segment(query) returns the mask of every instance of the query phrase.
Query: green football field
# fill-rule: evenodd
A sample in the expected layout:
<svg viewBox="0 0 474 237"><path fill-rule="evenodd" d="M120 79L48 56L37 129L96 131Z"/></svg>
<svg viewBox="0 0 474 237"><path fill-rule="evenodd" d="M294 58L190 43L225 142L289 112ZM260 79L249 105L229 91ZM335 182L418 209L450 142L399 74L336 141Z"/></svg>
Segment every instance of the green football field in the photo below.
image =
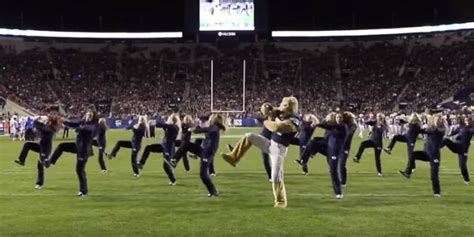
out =
<svg viewBox="0 0 474 237"><path fill-rule="evenodd" d="M253 147L237 168L230 167L218 154L215 161L217 174L213 181L221 192L221 197L209 198L206 190L199 178L199 161L191 160L192 172L186 175L181 162L176 169L178 185L171 188L162 167L162 155L152 155L139 178L133 177L130 165L130 150L122 150L116 159L106 161L110 172L105 174L100 172L96 156L90 160L87 167L89 186L89 197L77 198L78 183L75 171L75 156L68 154L61 158L56 165L46 170L46 180L44 188L39 191L34 190L37 154L30 153L24 168L12 162L17 158L23 142L10 142L6 137L0 137L0 236L273 236L474 236L474 184L465 185L460 175L457 157L443 148L440 175L443 196L436 200L432 194L428 163L417 162L418 168L411 179L406 179L397 172L406 165L405 144L398 144L391 156L382 154L384 177L377 177L372 150L366 150L360 164L348 161L349 177L343 200L336 200L333 194L327 164L320 154L309 162L310 175L304 177L293 161L298 155L296 146L290 148L285 164L285 178L288 196L288 209L274 209L272 190L265 173L259 151ZM224 151L226 143L234 143L238 140L233 135L240 135L250 131L259 133L259 129L232 129L223 134L220 150ZM108 131L108 152L118 139L131 139L130 131ZM145 139L146 144L161 142L161 132L156 139ZM357 137L354 141L351 154L355 153L361 140ZM420 150L424 142L420 140L417 145ZM474 166L471 161L469 168L474 171ZM54 145L63 141L59 138ZM472 147L469 156L473 157ZM75 136L72 132L70 142Z"/></svg>

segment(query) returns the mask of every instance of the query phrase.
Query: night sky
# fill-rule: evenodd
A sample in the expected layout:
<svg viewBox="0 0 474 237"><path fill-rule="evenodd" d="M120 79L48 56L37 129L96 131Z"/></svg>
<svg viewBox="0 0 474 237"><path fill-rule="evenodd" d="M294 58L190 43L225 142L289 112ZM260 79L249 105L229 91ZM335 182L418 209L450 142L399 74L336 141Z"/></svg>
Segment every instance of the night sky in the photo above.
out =
<svg viewBox="0 0 474 237"><path fill-rule="evenodd" d="M261 14L264 23L256 27L261 30L323 30L393 27L425 25L474 21L474 0L377 0L340 0L318 1L286 0L256 0L264 3L257 5L256 14ZM196 0L184 0L148 1L142 0L126 1L84 1L50 1L0 0L0 27L57 30L96 31L183 31L194 27L189 27L191 19L198 19L198 10L184 10L198 5L189 3Z"/></svg>

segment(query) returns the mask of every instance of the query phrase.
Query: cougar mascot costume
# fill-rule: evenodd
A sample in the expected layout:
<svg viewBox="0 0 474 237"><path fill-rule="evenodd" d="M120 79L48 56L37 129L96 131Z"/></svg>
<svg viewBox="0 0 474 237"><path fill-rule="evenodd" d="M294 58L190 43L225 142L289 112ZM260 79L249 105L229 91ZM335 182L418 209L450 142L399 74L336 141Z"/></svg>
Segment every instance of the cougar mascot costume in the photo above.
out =
<svg viewBox="0 0 474 237"><path fill-rule="evenodd" d="M273 191L275 199L275 207L281 208L285 208L287 205L286 191L284 183L283 170L283 162L287 152L287 148L297 133L300 122L298 114L298 100L294 97L284 97L279 108L275 109L269 104L264 104L261 109L261 112L269 118L264 123L265 128L266 128L272 132L271 139L268 139L260 135L248 133L239 141L231 152L226 154L222 154L223 158L229 163L234 166L239 162L252 145L256 146L264 152L270 154L271 164L271 176Z"/></svg>

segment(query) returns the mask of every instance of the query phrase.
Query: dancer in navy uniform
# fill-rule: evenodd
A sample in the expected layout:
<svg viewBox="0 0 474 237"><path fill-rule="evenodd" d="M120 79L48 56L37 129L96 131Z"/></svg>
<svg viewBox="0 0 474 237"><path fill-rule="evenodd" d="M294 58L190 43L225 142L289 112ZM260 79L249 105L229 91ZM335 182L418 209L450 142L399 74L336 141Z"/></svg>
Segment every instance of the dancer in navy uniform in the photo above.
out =
<svg viewBox="0 0 474 237"><path fill-rule="evenodd" d="M18 160L13 161L22 166L24 166L29 150L39 153L39 158L37 162L38 175L36 182L35 189L41 189L44 184L44 168L42 162L47 159L50 154L52 150L52 142L55 134L58 130L60 125L59 118L55 116L42 116L33 122L34 128L38 131L40 135L40 139L38 143L32 142L26 142L23 147L19 156Z"/></svg>
<svg viewBox="0 0 474 237"><path fill-rule="evenodd" d="M141 148L141 144L144 136L148 133L148 127L147 120L145 116L139 116L138 123L134 125L127 128L132 130L133 134L131 141L118 141L115 145L111 153L106 155L110 159L115 158L121 147L128 148L132 148L131 157L131 164L133 172L135 177L140 177L140 171L137 165L137 156Z"/></svg>
<svg viewBox="0 0 474 237"><path fill-rule="evenodd" d="M181 135L180 140L177 140L176 143L179 147L178 151L181 151L179 152L180 153L176 152L171 160L171 165L175 168L181 159L183 159L183 164L186 172L190 172L189 160L186 152L187 148L186 148L191 142L191 136L192 132L191 131L193 127L195 127L194 121L190 115L185 115L182 122L181 127Z"/></svg>
<svg viewBox="0 0 474 237"><path fill-rule="evenodd" d="M310 158L318 153L319 153L327 157L328 141L330 133L330 131L329 130L325 130L324 137L315 137L310 140L306 145L304 151L303 149L303 153L300 154L300 158L296 160L296 163L302 167L303 173L304 175L308 175L308 171L307 164ZM335 115L334 113L331 113L326 116L325 121L332 121Z"/></svg>
<svg viewBox="0 0 474 237"><path fill-rule="evenodd" d="M447 146L449 150L456 154L458 154L460 170L464 180L464 184L468 185L470 181L469 174L467 166L467 162L469 149L473 133L474 133L474 127L473 114L464 119L463 123L461 123L459 127L454 130L450 135L452 136L456 135L453 141L447 138L443 139L442 147Z"/></svg>
<svg viewBox="0 0 474 237"><path fill-rule="evenodd" d="M97 131L98 127L96 111L94 106L90 106L83 119L70 119L63 122L64 125L74 128L77 134L75 144L66 143L60 144L53 154L46 160L45 159L44 165L48 168L51 164L55 164L55 163L62 153L63 148L66 152L76 153L77 162L76 163L76 173L78 177L79 181L79 191L77 196L82 197L87 196L88 192L88 187L86 174L85 169L88 159L92 154L92 147L93 139ZM64 147L60 146L64 145Z"/></svg>
<svg viewBox="0 0 474 237"><path fill-rule="evenodd" d="M319 122L318 118L315 115L311 114L307 114L302 117L302 122L298 129L298 132L293 143L292 144L299 146L299 157L301 157L308 143L311 139L313 135L316 128L316 126ZM303 165L302 168L304 176L308 174L308 169L307 165Z"/></svg>
<svg viewBox="0 0 474 237"><path fill-rule="evenodd" d="M329 166L333 189L337 199L341 199L343 196L342 194L341 183L339 175L339 166L338 168L340 154L342 151L347 134L347 128L343 121L343 116L337 112L337 114L331 113L328 120L316 126L324 129L328 131L327 140L327 161Z"/></svg>
<svg viewBox="0 0 474 237"><path fill-rule="evenodd" d="M77 155L76 172L78 176L79 182L79 191L77 195L81 197L88 195L88 187L86 174L85 169L88 159L92 154L92 146L93 138L96 133L97 127L97 119L95 113L90 111L86 113L84 120L80 121L65 121L64 124L72 128L75 128L77 133L76 140Z"/></svg>
<svg viewBox="0 0 474 237"><path fill-rule="evenodd" d="M440 154L440 150L446 130L443 119L442 115L436 114L431 117L432 121L429 124L427 129L422 129L421 133L427 134L427 140L424 146L424 151L414 151L412 155L412 160L418 160L430 162L431 170L431 177L433 193L436 198L440 197L441 193L439 177L439 169L441 158ZM412 173L412 165L410 165L414 162L408 162L408 165L405 171L400 171L401 174L407 178L410 178Z"/></svg>
<svg viewBox="0 0 474 237"><path fill-rule="evenodd" d="M98 160L101 170L104 174L108 172L104 159L104 155L106 146L106 133L107 129L106 120L105 118L100 118L98 122L97 139L93 141L93 146L95 146L99 148Z"/></svg>
<svg viewBox="0 0 474 237"><path fill-rule="evenodd" d="M179 116L176 114L171 114L168 118L166 123L157 122L155 127L164 129L164 134L163 139L161 144L154 144L146 146L143 153L141 158L137 165L142 170L151 152L156 153L163 153L163 168L169 179L169 185L172 186L176 185L176 179L174 175L174 171L171 162L171 158L175 152L175 145L176 139L180 130L181 122Z"/></svg>
<svg viewBox="0 0 474 237"><path fill-rule="evenodd" d="M408 128L409 126L407 133L404 135L395 135L392 139L390 143L387 148L383 149L386 153L391 154L391 152L397 141L398 142L402 142L407 144L407 149L408 161L413 161L414 160L410 158L413 153L418 136L420 134L421 130L421 121L416 113L412 113L409 119L408 124L409 122ZM412 163L411 166L414 170L416 168L416 164Z"/></svg>
<svg viewBox="0 0 474 237"><path fill-rule="evenodd" d="M202 127L198 126L192 129L193 133L199 134L204 132L205 137L201 145L194 143L189 143L186 147L180 148L177 152L177 154L182 154L187 151L188 151L200 157L201 158L200 171L200 177L202 181L207 188L209 197L219 196L219 192L214 185L210 176L210 165L213 161L215 154L218 149L220 138L220 132L226 130L224 123L224 118L219 114L212 114L209 118L208 123L208 127Z"/></svg>
<svg viewBox="0 0 474 237"><path fill-rule="evenodd" d="M95 146L99 148L98 162L102 172L107 173L108 171L105 164L104 158L106 143L106 129L107 131L106 121L104 118L100 118L98 123L97 128L95 132L94 137L98 137L92 141L92 146ZM52 165L55 165L64 152L68 153L77 154L78 150L75 142L65 142L58 145L54 151L44 163L45 167L48 168ZM78 119L74 118L70 118L69 121L79 121ZM93 155L93 151L91 151L91 156Z"/></svg>
<svg viewBox="0 0 474 237"><path fill-rule="evenodd" d="M362 155L365 149L370 147L374 148L376 167L378 174L378 176L382 176L381 158L381 153L383 146L383 135L387 128L384 114L378 113L376 116L376 121L370 121L366 122L367 125L372 126L372 129L370 139L362 142L356 155L353 159L354 162L359 163Z"/></svg>
<svg viewBox="0 0 474 237"><path fill-rule="evenodd" d="M357 129L357 125L355 122L355 115L349 112L345 112L341 115L343 116L343 120L346 126L347 132L342 151L341 150L339 161L339 169L341 180L341 187L345 188L347 184L347 170L346 166L348 157L349 156L352 142L352 139L354 134Z"/></svg>

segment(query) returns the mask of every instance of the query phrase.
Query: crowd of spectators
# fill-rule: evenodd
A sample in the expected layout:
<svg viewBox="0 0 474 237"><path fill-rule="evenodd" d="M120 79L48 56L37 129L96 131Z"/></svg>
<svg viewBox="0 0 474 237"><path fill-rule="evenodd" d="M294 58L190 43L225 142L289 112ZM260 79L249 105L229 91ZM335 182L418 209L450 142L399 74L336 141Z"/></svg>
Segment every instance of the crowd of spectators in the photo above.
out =
<svg viewBox="0 0 474 237"><path fill-rule="evenodd" d="M254 116L263 102L278 103L282 96L298 96L302 111L323 114L338 107L349 107L356 113L375 111L391 112L400 101L406 103L409 110L418 110L435 106L464 87L473 84L474 43L468 40L437 46L413 41L401 43L381 42L352 43L336 48L330 47L298 50L271 44L249 44L180 46L156 51L146 48L127 48L117 53L106 47L95 52L86 52L79 49L29 49L16 54L15 50L0 48L0 95L39 113L55 109L61 110L70 115L80 115L89 103L97 104L103 114L121 118L138 114L167 113L178 110L198 116L212 111L245 111L232 114L237 117ZM245 60L245 108L243 102L244 78L243 60ZM211 74L214 80L211 86Z"/></svg>

